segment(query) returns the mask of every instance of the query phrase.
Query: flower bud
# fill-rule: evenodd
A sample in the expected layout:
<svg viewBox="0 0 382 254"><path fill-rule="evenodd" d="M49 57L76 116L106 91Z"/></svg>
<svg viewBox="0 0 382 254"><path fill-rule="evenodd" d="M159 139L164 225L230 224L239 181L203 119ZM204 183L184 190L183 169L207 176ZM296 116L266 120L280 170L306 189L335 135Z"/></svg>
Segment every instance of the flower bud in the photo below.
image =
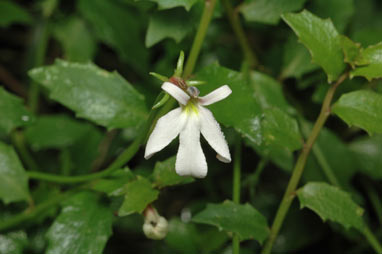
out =
<svg viewBox="0 0 382 254"><path fill-rule="evenodd" d="M155 208L154 208L150 206L149 205L144 214L145 216L145 220L143 226L143 231L147 238L149 238L155 240L160 240L166 237L168 230L168 224L167 220L163 217L159 215Z"/></svg>

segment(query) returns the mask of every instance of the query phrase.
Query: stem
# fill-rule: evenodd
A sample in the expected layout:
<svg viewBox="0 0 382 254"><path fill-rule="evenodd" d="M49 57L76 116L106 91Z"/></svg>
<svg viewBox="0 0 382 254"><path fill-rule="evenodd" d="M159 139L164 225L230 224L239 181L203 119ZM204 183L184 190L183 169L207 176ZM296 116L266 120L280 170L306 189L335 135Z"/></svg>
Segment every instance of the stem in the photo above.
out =
<svg viewBox="0 0 382 254"><path fill-rule="evenodd" d="M269 254L271 251L275 240L282 225L286 215L292 202L295 195L295 191L300 179L306 164L307 158L310 152L312 147L327 119L330 114L331 109L330 108L332 99L335 92L338 86L348 77L348 73L341 75L335 84L330 87L327 93L322 106L321 111L316 121L307 141L304 146L298 158L293 171L292 175L290 179L286 190L277 212L273 223L271 229L269 237L261 253L264 254Z"/></svg>
<svg viewBox="0 0 382 254"><path fill-rule="evenodd" d="M363 232L362 232L368 241L369 243L378 254L382 254L382 247L381 245L373 234L370 230L369 227L366 226Z"/></svg>
<svg viewBox="0 0 382 254"><path fill-rule="evenodd" d="M364 179L363 178L362 184L365 190L374 209L380 225L382 225L382 206L381 201L378 195L378 193L374 186L370 183Z"/></svg>
<svg viewBox="0 0 382 254"><path fill-rule="evenodd" d="M259 181L260 176L265 167L268 162L268 159L266 158L262 158L257 165L254 173L252 174L247 178L246 177L246 182L243 183L243 185L248 185L250 200L254 200L255 194L255 190L257 185Z"/></svg>
<svg viewBox="0 0 382 254"><path fill-rule="evenodd" d="M255 68L258 64L258 60L256 56L251 48L246 36L243 28L242 28L238 13L236 10L234 10L229 0L222 0L222 3L227 13L228 18L232 28L237 38L241 48L244 56L249 65L250 68Z"/></svg>
<svg viewBox="0 0 382 254"><path fill-rule="evenodd" d="M183 78L187 79L192 73L194 69L203 41L207 31L207 29L211 20L216 2L216 0L205 0L205 4L204 8L198 29L188 58L186 64L183 74Z"/></svg>
<svg viewBox="0 0 382 254"><path fill-rule="evenodd" d="M237 137L237 139L235 147L234 164L233 169L233 202L234 202L238 204L240 203L240 190L241 184L240 180L241 170L241 141L240 137ZM240 243L239 236L236 234L233 235L232 244L232 253L235 254L239 254L240 250Z"/></svg>
<svg viewBox="0 0 382 254"><path fill-rule="evenodd" d="M32 65L33 67L37 67L43 65L44 63L49 36L48 27L48 22L44 19L37 27L35 32L36 40L36 47L34 55L34 60ZM30 108L30 110L34 113L37 111L39 98L40 87L38 83L32 81L30 85L28 99L29 99L28 104Z"/></svg>
<svg viewBox="0 0 382 254"><path fill-rule="evenodd" d="M37 171L39 167L33 158L25 144L25 140L23 135L22 132L18 131L14 131L11 136L14 146L16 147L19 154L22 159L22 160L29 169L33 171Z"/></svg>

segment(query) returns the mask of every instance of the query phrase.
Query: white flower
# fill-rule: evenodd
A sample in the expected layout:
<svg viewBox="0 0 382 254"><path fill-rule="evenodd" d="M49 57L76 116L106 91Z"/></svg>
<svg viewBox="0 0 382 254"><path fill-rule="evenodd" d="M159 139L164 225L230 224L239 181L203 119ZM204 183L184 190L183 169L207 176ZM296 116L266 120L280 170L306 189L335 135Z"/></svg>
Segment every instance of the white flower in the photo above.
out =
<svg viewBox="0 0 382 254"><path fill-rule="evenodd" d="M199 91L194 87L189 87L187 93L177 86L169 82L165 82L161 87L179 102L180 107L173 110L160 118L157 123L147 142L145 153L145 158L148 159L155 153L161 150L179 135L179 149L177 155L175 168L177 173L182 176L190 175L195 177L202 178L206 176L207 172L207 166L206 159L202 150L200 140L200 132L210 145L217 153L217 158L221 161L227 163L231 162L231 157L227 143L218 123L211 112L211 111L202 106L210 105L224 99L232 93L231 89L226 85L222 86L203 97L199 97Z"/></svg>

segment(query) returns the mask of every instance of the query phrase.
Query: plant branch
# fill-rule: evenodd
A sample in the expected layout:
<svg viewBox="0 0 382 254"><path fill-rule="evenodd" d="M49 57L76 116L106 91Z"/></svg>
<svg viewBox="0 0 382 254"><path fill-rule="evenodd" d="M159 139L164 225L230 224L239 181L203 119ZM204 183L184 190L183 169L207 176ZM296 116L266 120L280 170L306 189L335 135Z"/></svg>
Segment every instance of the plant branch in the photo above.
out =
<svg viewBox="0 0 382 254"><path fill-rule="evenodd" d="M0 81L12 91L17 94L24 98L28 97L25 89L21 83L8 71L1 65L0 66Z"/></svg>
<svg viewBox="0 0 382 254"><path fill-rule="evenodd" d="M295 191L300 179L306 164L307 158L311 150L314 143L331 112L331 103L335 92L338 86L348 77L348 73L344 73L344 74L340 76L336 83L330 87L326 95L323 103L321 109L321 111L316 121L307 141L304 146L298 158L294 168L286 190L277 212L273 223L271 229L269 237L261 253L264 254L269 254L271 251L274 243L288 211L293 200L295 195Z"/></svg>
<svg viewBox="0 0 382 254"><path fill-rule="evenodd" d="M238 204L240 203L240 199L241 177L241 139L238 135L235 147L234 163L233 168L233 202L237 203ZM239 254L240 250L240 243L239 236L236 234L233 235L232 244L232 253L235 254Z"/></svg>
<svg viewBox="0 0 382 254"><path fill-rule="evenodd" d="M239 16L237 11L233 9L232 4L231 6L230 0L222 0L222 4L223 4L225 9L231 26L237 38L243 53L243 54L251 69L255 68L258 64L258 60L255 54L251 48L246 36L243 28L241 24Z"/></svg>

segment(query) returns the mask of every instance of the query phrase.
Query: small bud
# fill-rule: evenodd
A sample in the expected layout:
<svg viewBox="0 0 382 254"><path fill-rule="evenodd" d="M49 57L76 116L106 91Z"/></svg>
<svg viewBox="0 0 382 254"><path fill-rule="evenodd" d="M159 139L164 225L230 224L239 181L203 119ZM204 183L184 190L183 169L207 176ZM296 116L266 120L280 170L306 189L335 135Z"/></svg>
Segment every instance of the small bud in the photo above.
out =
<svg viewBox="0 0 382 254"><path fill-rule="evenodd" d="M196 87L192 86L191 86L187 88L187 92L191 97L196 98L199 96L200 92Z"/></svg>
<svg viewBox="0 0 382 254"><path fill-rule="evenodd" d="M155 240L160 240L166 237L168 230L168 224L167 220L163 217L159 215L155 208L148 206L145 211L144 216L145 216L145 220L143 226L143 231L147 238L149 238Z"/></svg>

